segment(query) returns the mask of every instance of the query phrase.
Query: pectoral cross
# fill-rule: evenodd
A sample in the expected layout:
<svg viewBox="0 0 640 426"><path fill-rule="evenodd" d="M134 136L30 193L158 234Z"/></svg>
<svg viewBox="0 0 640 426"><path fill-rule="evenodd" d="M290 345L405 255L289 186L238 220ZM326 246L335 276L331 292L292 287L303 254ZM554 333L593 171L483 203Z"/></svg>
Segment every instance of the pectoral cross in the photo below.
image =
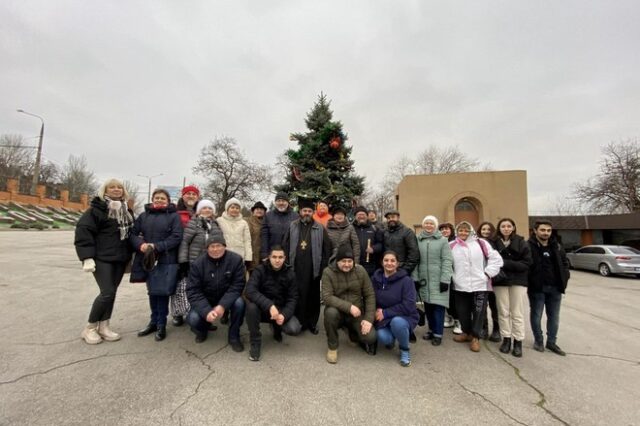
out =
<svg viewBox="0 0 640 426"><path fill-rule="evenodd" d="M300 244L300 246L302 250L306 250L307 245L308 245L306 241L304 240L302 240Z"/></svg>

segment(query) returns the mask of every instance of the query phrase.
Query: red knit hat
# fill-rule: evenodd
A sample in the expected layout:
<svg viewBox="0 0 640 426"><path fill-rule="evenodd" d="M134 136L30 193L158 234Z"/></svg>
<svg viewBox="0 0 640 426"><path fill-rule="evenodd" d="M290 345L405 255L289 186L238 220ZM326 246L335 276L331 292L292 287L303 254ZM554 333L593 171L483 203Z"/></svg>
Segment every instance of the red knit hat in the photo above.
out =
<svg viewBox="0 0 640 426"><path fill-rule="evenodd" d="M198 196L200 195L200 191L199 190L196 186L192 185L190 185L184 187L181 192L181 195L183 195L189 192L195 192Z"/></svg>

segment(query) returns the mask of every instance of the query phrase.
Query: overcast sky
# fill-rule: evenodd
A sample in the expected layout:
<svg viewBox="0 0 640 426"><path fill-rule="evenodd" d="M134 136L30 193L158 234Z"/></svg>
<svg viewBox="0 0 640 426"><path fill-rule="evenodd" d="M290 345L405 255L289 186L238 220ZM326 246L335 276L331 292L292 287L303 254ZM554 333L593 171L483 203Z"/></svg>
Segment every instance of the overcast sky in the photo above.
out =
<svg viewBox="0 0 640 426"><path fill-rule="evenodd" d="M290 132L306 130L303 119L321 90L331 99L335 118L341 120L350 139L357 172L377 184L391 161L403 155L419 152L430 144L455 145L498 170L524 169L528 171L529 209L531 213L548 211L557 198L570 193L573 183L595 174L602 144L640 136L640 3L636 1L398 1L114 1L110 2L5 0L0 3L0 133L17 133L29 137L39 134L39 120L15 112L18 107L45 117L44 157L62 165L70 154L84 154L100 179L112 176L133 180L146 188L146 180L135 176L165 173L153 183L175 185L200 179L191 173L201 148L217 135L233 136L251 159L270 164L285 150L296 145L287 139Z"/></svg>

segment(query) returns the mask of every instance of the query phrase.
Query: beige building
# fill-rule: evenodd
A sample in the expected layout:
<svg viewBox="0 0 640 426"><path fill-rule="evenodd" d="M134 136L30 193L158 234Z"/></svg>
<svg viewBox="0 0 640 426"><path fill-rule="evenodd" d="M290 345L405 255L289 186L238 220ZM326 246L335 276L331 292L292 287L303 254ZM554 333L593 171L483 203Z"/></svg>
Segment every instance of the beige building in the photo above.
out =
<svg viewBox="0 0 640 426"><path fill-rule="evenodd" d="M508 217L515 221L518 233L526 238L528 234L528 200L526 171L518 170L514 171L501 171L458 173L433 175L415 175L405 176L398 186L396 194L396 204L401 216L401 223L419 230L423 217L429 214L435 215L441 223L448 222L455 224L463 220L469 221L476 228L482 221L489 221L495 225L501 218Z"/></svg>

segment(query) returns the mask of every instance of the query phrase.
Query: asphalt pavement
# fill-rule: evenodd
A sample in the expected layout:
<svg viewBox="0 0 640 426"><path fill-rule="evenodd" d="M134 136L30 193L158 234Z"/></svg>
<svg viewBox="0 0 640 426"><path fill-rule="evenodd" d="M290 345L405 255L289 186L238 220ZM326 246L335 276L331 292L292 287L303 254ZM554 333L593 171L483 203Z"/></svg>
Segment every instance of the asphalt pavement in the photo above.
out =
<svg viewBox="0 0 640 426"><path fill-rule="evenodd" d="M574 271L562 307L558 344L568 353L567 357L533 351L530 327L527 323L523 359L499 353L497 343L484 342L480 353L471 353L467 345L455 343L448 328L440 348L420 339L412 348L412 365L406 369L399 365L397 350L380 349L375 357L367 355L342 335L338 365L325 362L326 338L320 321L320 335L284 336L283 343L275 343L267 326L263 326L263 354L260 362L248 361L248 332L244 324L242 332L247 351L235 354L226 343L227 326L221 326L204 344L196 344L188 327L169 327L166 341L156 343L152 336L138 338L135 331L148 323L149 309L144 284L130 284L126 275L119 290L112 320L113 329L123 333L122 341L89 346L79 337L98 289L91 274L82 272L73 247L73 231L3 231L0 238L0 424L49 425L245 424L258 425L342 424L527 425L640 425L640 279L629 277L601 277L595 273ZM424 326L415 330L419 337L425 332Z"/></svg>

